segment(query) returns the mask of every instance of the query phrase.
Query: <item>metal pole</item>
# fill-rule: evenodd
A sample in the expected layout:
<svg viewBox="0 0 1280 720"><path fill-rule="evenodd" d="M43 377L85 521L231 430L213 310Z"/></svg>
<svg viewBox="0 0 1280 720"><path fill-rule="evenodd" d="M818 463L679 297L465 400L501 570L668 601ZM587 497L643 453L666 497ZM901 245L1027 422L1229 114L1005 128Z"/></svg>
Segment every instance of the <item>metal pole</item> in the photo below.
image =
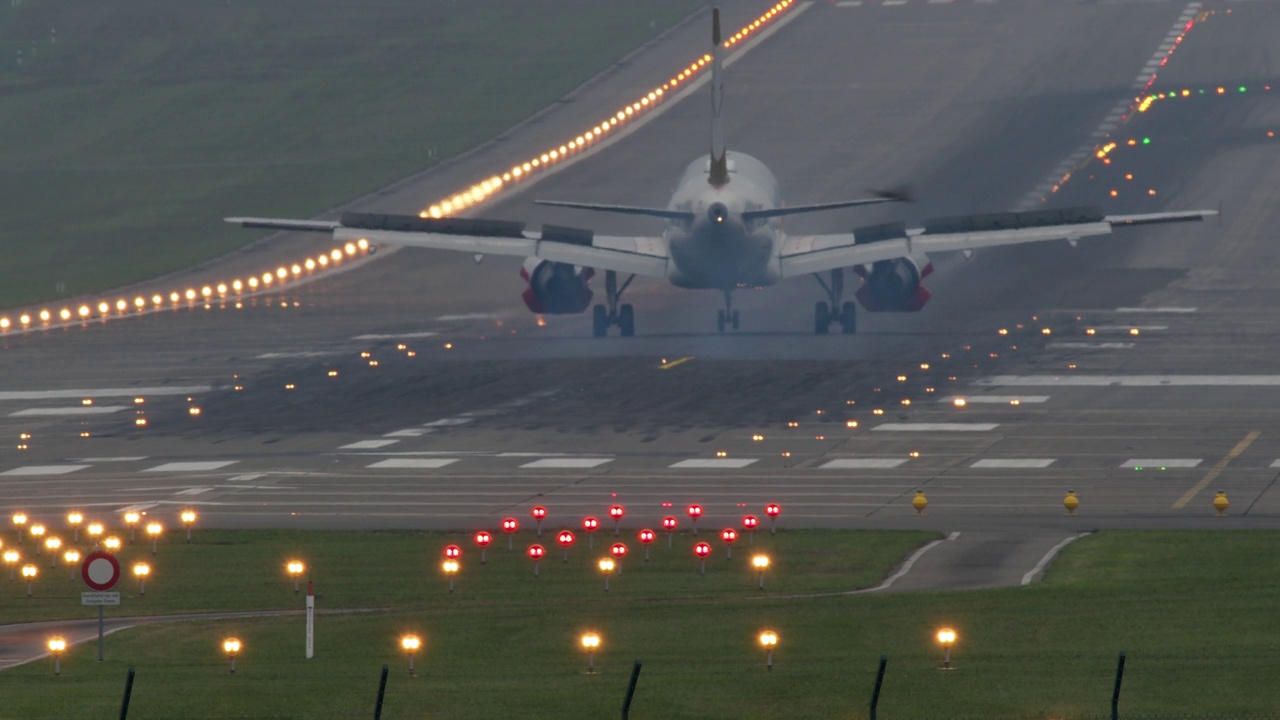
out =
<svg viewBox="0 0 1280 720"><path fill-rule="evenodd" d="M104 660L104 605L98 605L98 661L101 662ZM130 668L130 686L132 682L132 668ZM127 693L126 695L126 706L127 704Z"/></svg>
<svg viewBox="0 0 1280 720"><path fill-rule="evenodd" d="M870 705L870 709L869 720L876 720L877 716L877 708L887 664L887 656L883 655L879 659L879 664Z"/></svg>
<svg viewBox="0 0 1280 720"><path fill-rule="evenodd" d="M312 659L314 656L314 633L315 605L314 586L313 581L308 581L308 593L305 603L305 618L306 622L305 645L305 659Z"/></svg>
<svg viewBox="0 0 1280 720"><path fill-rule="evenodd" d="M120 720L126 720L128 712L133 684L135 676L135 667L129 667L127 677L126 684L123 696L120 714Z"/></svg>
<svg viewBox="0 0 1280 720"><path fill-rule="evenodd" d="M383 704L389 669L385 663L382 667L374 714L374 720L380 720L381 718Z"/></svg>
<svg viewBox="0 0 1280 720"><path fill-rule="evenodd" d="M642 664L640 660L636 660L634 664L632 672L622 707L621 716L621 720L628 720L629 711L633 698L639 675L641 670Z"/></svg>
<svg viewBox="0 0 1280 720"><path fill-rule="evenodd" d="M1119 655L1115 682L1111 704L1111 720L1118 720L1118 705L1125 663L1126 655L1122 650Z"/></svg>

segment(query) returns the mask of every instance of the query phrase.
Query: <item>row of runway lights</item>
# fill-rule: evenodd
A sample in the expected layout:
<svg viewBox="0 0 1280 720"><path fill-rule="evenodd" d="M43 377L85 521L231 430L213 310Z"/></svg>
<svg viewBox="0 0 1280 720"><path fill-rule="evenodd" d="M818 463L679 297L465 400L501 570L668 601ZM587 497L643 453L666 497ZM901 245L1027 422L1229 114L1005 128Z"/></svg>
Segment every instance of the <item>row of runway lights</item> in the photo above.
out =
<svg viewBox="0 0 1280 720"><path fill-rule="evenodd" d="M37 558L47 553L50 569L56 568L59 558L70 570L70 578L74 580L76 570L85 554L56 535L43 523L34 521L23 511L12 513L11 520L16 531L17 545L23 545L29 536ZM120 537L108 534L105 523L86 519L80 511L71 511L66 516L66 522L71 527L73 535L71 542L79 543L81 526L94 549L117 554L125 543ZM9 581L13 581L23 557L18 547L5 547L4 541L0 539L0 558L8 568ZM151 519L142 528L151 542L151 555L158 555L158 543L165 531L163 523ZM20 566L21 575L26 584L26 595L33 598L33 584L39 575L39 566L31 561ZM153 569L149 563L138 561L131 567L132 574L139 582L140 595L145 595L145 584ZM123 515L123 521L129 532L129 543L135 542L137 530L143 518L143 513L128 512ZM186 542L191 543L192 528L198 518L194 510L184 509L177 516L186 529Z"/></svg>
<svg viewBox="0 0 1280 720"><path fill-rule="evenodd" d="M369 242L362 238L323 254L242 279L218 282L153 294L149 299L140 295L130 299L121 296L113 302L102 300L95 304L82 304L77 307L43 308L13 315L0 315L0 334L17 329L25 330L34 326L51 327L89 321L95 317L101 320L166 308L172 308L253 294L340 264L343 260L369 251ZM489 178L430 206L419 213L422 218L440 218L455 215L486 200L509 184L523 180L585 150L656 105L669 93L675 91L711 63L711 55L706 54L674 74L670 79L619 110L608 118L561 144L513 166L507 171ZM794 5L795 0L782 0L723 42L727 50L740 43Z"/></svg>
<svg viewBox="0 0 1280 720"><path fill-rule="evenodd" d="M167 303L172 308L239 298L307 277L320 270L340 265L343 261L367 253L371 247L365 238L342 245L324 254L242 279L241 278L161 293L153 293L149 299L141 294L131 299L121 297L113 301L102 300L94 304L81 304L77 307L43 308L14 315L0 315L0 334L16 329L24 330L33 326L52 327L95 320L106 321L112 318L164 309Z"/></svg>
<svg viewBox="0 0 1280 720"><path fill-rule="evenodd" d="M419 213L422 218L440 218L453 215L483 202L513 183L522 181L582 152L642 115L704 70L712 60L711 54L704 54L671 76L667 81L620 108L610 116L561 143L512 166L508 169L434 203ZM767 25L793 5L796 0L782 0L722 42L723 48L730 49Z"/></svg>

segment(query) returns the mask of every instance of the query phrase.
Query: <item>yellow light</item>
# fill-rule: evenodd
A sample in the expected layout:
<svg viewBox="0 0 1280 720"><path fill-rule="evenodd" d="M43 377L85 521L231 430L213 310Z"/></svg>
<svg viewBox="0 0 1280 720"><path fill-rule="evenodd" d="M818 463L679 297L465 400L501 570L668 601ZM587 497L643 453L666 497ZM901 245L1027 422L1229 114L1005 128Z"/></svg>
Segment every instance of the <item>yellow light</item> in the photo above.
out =
<svg viewBox="0 0 1280 720"><path fill-rule="evenodd" d="M73 565L79 562L81 558L81 554L76 549L66 550L63 556L64 558L64 562L69 565Z"/></svg>
<svg viewBox="0 0 1280 720"><path fill-rule="evenodd" d="M91 537L96 537L104 532L104 526L100 523L95 522L89 524L86 529L87 534Z"/></svg>
<svg viewBox="0 0 1280 720"><path fill-rule="evenodd" d="M460 569L460 563L456 560L447 560L442 563L442 570L446 575L450 575L458 573Z"/></svg>
<svg viewBox="0 0 1280 720"><path fill-rule="evenodd" d="M150 571L150 565L144 562L139 562L134 564L132 571L136 577L145 577L149 575Z"/></svg>
<svg viewBox="0 0 1280 720"><path fill-rule="evenodd" d="M196 297L196 291L190 288L185 291L184 295L187 300L190 301L194 300Z"/></svg>
<svg viewBox="0 0 1280 720"><path fill-rule="evenodd" d="M329 262L329 255L322 255L317 257L317 262L322 268L327 266Z"/></svg>
<svg viewBox="0 0 1280 720"><path fill-rule="evenodd" d="M163 532L163 525L158 522L151 522L146 527L146 533L154 538Z"/></svg>
<svg viewBox="0 0 1280 720"><path fill-rule="evenodd" d="M421 642L420 638L414 635L404 635L401 640L401 645L403 649L410 653L415 652L420 648Z"/></svg>
<svg viewBox="0 0 1280 720"><path fill-rule="evenodd" d="M24 326L30 324L31 320L30 316L24 312L19 318L20 323Z"/></svg>
<svg viewBox="0 0 1280 720"><path fill-rule="evenodd" d="M38 574L38 569L36 565L28 564L22 567L21 571L22 577L29 580L35 578Z"/></svg>
<svg viewBox="0 0 1280 720"><path fill-rule="evenodd" d="M283 266L276 269L276 275L279 279L283 280L288 277L288 270Z"/></svg>
<svg viewBox="0 0 1280 720"><path fill-rule="evenodd" d="M759 633L758 640L761 645L766 648L771 648L776 646L778 642L778 636L776 632L769 630Z"/></svg>
<svg viewBox="0 0 1280 720"><path fill-rule="evenodd" d="M240 640L236 638L229 638L223 641L223 652L230 656L234 656L242 650L242 644Z"/></svg>
<svg viewBox="0 0 1280 720"><path fill-rule="evenodd" d="M10 319L8 317L0 318L0 329L6 329L6 330L10 327L11 323Z"/></svg>
<svg viewBox="0 0 1280 720"><path fill-rule="evenodd" d="M152 303L158 306L163 303L163 297L159 294L154 294L152 297Z"/></svg>
<svg viewBox="0 0 1280 720"><path fill-rule="evenodd" d="M599 560L598 565L600 571L606 574L612 573L616 567L614 560L606 558Z"/></svg>
<svg viewBox="0 0 1280 720"><path fill-rule="evenodd" d="M768 568L770 564L770 560L767 555L759 554L752 557L752 565L758 570L763 570Z"/></svg>
<svg viewBox="0 0 1280 720"><path fill-rule="evenodd" d="M243 283L238 278L232 282L231 287L234 292L238 293L242 291L243 287Z"/></svg>
<svg viewBox="0 0 1280 720"><path fill-rule="evenodd" d="M141 516L138 512L134 512L130 511L132 512L127 512L124 516L124 520L127 525L133 525L140 521Z"/></svg>
<svg viewBox="0 0 1280 720"><path fill-rule="evenodd" d="M219 295L223 295L227 294L228 290L228 286L224 283L220 283L215 287L216 291Z"/></svg>
<svg viewBox="0 0 1280 720"><path fill-rule="evenodd" d="M51 318L50 312L46 309L42 309L39 314L40 319L44 322L48 322Z"/></svg>
<svg viewBox="0 0 1280 720"><path fill-rule="evenodd" d="M354 255L356 252L356 248L353 243L347 242L344 247L345 251L348 255Z"/></svg>
<svg viewBox="0 0 1280 720"><path fill-rule="evenodd" d="M50 638L47 642L47 646L51 654L58 655L66 651L67 643L65 639L61 637L56 636Z"/></svg>
<svg viewBox="0 0 1280 720"><path fill-rule="evenodd" d="M45 547L52 552L55 552L61 548L62 542L59 537L50 537L45 540Z"/></svg>
<svg viewBox="0 0 1280 720"><path fill-rule="evenodd" d="M45 526L41 524L35 524L31 526L29 531L32 536L39 537L44 535L46 531Z"/></svg>
<svg viewBox="0 0 1280 720"><path fill-rule="evenodd" d="M938 631L936 635L937 641L945 646L949 646L955 642L957 638L956 632L950 628L943 628Z"/></svg>
<svg viewBox="0 0 1280 720"><path fill-rule="evenodd" d="M169 300L170 298L170 302L175 303L179 302L180 298L180 294L175 291L170 293Z"/></svg>
<svg viewBox="0 0 1280 720"><path fill-rule="evenodd" d="M1140 329L1135 327L1136 328L1130 328L1129 333L1132 336L1136 336L1140 335Z"/></svg>
<svg viewBox="0 0 1280 720"><path fill-rule="evenodd" d="M846 427L851 429L853 428L857 428L859 425L858 421L854 420L847 420L846 423Z"/></svg>
<svg viewBox="0 0 1280 720"><path fill-rule="evenodd" d="M20 560L20 553L15 550L8 550L4 552L3 557L4 561L8 564L14 564Z"/></svg>
<svg viewBox="0 0 1280 720"><path fill-rule="evenodd" d="M580 639L580 642L583 648L589 650L595 650L601 645L601 638L597 633L589 632L582 635Z"/></svg>
<svg viewBox="0 0 1280 720"><path fill-rule="evenodd" d="M963 407L967 405L967 400L962 397L958 397L953 400L953 405L956 407Z"/></svg>
<svg viewBox="0 0 1280 720"><path fill-rule="evenodd" d="M67 520L69 524L74 526L78 525L83 522L83 516L81 513L72 511L74 512L68 513Z"/></svg>
<svg viewBox="0 0 1280 720"><path fill-rule="evenodd" d="M301 575L305 570L305 566L303 562L296 560L291 560L286 563L286 572L291 576L296 577Z"/></svg>
<svg viewBox="0 0 1280 720"><path fill-rule="evenodd" d="M248 286L252 289L256 290L259 285L259 279L255 276L249 278L247 282Z"/></svg>
<svg viewBox="0 0 1280 720"><path fill-rule="evenodd" d="M197 514L191 510L183 510L180 515L180 519L185 525L189 525L195 522L197 518Z"/></svg>
<svg viewBox="0 0 1280 720"><path fill-rule="evenodd" d="M70 319L72 314L69 309L64 308L59 311L59 316L61 320L66 321Z"/></svg>

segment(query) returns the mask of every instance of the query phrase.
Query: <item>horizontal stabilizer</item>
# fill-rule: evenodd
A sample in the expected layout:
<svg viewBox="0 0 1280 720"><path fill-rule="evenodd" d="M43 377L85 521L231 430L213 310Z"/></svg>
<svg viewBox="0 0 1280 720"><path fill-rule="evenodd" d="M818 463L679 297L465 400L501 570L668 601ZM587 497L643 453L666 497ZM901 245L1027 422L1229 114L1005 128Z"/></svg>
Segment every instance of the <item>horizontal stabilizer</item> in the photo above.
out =
<svg viewBox="0 0 1280 720"><path fill-rule="evenodd" d="M657 208L565 201L535 200L534 203L539 205L561 207L619 214L639 215L687 221L691 223L694 217L692 212Z"/></svg>
<svg viewBox="0 0 1280 720"><path fill-rule="evenodd" d="M743 213L744 221L749 222L760 219L824 211L843 208L903 201L904 197L895 195L819 204L792 206L763 210L747 211Z"/></svg>

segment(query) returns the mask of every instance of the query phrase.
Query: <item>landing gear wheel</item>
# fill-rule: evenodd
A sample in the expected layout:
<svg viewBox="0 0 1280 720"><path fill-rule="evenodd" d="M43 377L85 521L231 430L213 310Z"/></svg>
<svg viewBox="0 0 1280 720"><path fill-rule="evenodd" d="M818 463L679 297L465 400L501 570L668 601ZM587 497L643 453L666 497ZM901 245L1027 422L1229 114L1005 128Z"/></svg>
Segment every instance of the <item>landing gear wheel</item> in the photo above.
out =
<svg viewBox="0 0 1280 720"><path fill-rule="evenodd" d="M733 331L738 331L740 327L739 320L739 312L736 310L732 311L730 324Z"/></svg>
<svg viewBox="0 0 1280 720"><path fill-rule="evenodd" d="M840 322L843 334L849 335L856 334L857 328L856 303L851 302L844 302L841 307Z"/></svg>
<svg viewBox="0 0 1280 720"><path fill-rule="evenodd" d="M596 304L593 309L593 337L606 337L609 323L606 309L603 304Z"/></svg>
<svg viewBox="0 0 1280 720"><path fill-rule="evenodd" d="M716 323L717 327L717 332L722 333L725 331L727 322L726 321L726 314L724 310L719 310L717 313L717 319Z"/></svg>
<svg viewBox="0 0 1280 720"><path fill-rule="evenodd" d="M634 311L632 305L628 304L624 304L619 307L620 312L618 321L621 337L629 337L633 336L635 331L634 320Z"/></svg>
<svg viewBox="0 0 1280 720"><path fill-rule="evenodd" d="M820 301L815 306L815 319L814 330L815 334L823 335L828 334L831 316L828 304L824 301Z"/></svg>

